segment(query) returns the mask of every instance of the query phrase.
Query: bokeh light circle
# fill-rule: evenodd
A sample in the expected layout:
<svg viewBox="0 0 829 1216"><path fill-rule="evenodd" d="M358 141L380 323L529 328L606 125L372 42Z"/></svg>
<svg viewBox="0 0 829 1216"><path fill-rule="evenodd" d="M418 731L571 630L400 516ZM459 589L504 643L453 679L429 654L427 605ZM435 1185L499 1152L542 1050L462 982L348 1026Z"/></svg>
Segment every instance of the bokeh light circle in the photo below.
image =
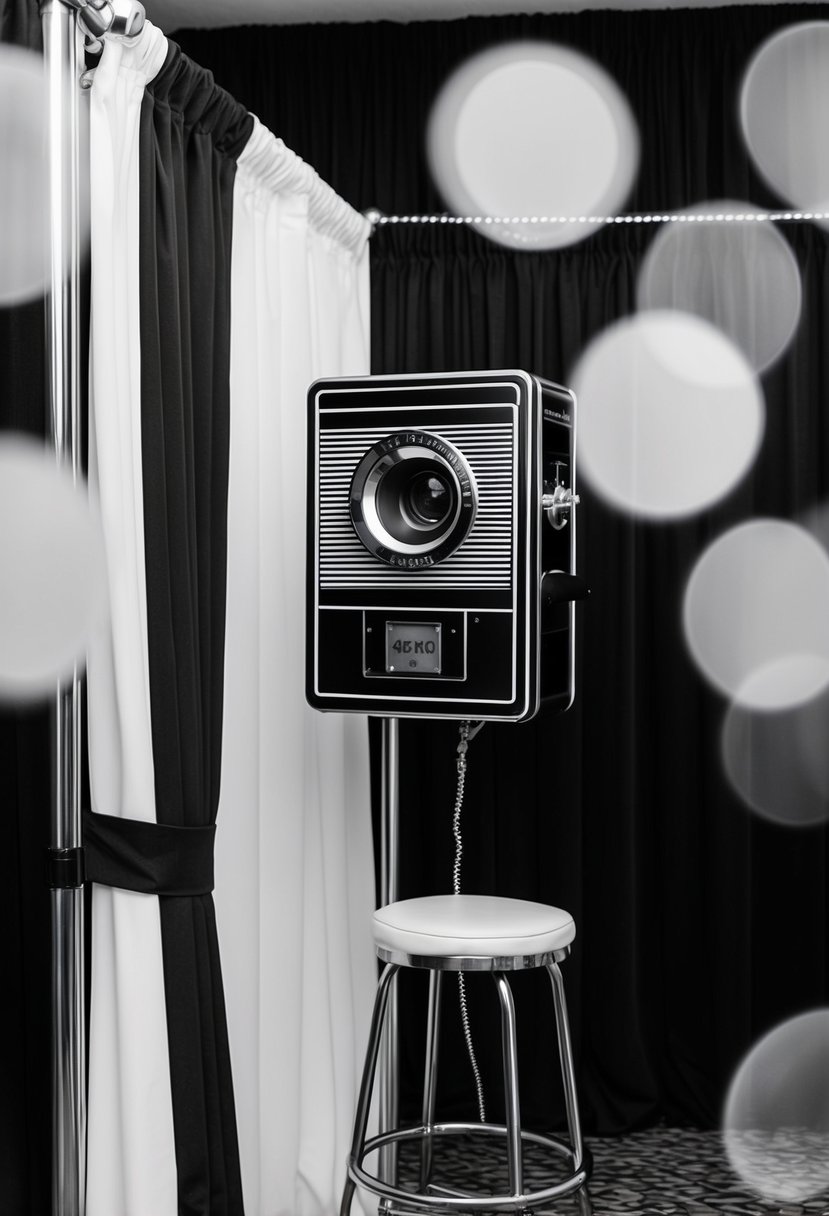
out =
<svg viewBox="0 0 829 1216"><path fill-rule="evenodd" d="M820 1194L829 1181L829 1054L829 1009L817 1009L790 1019L763 1037L749 1052L736 1071L729 1088L723 1115L723 1138L729 1162L739 1177L764 1199L794 1202Z"/></svg>
<svg viewBox="0 0 829 1216"><path fill-rule="evenodd" d="M554 248L578 242L602 225L598 218L614 214L628 196L638 167L639 135L626 98L608 74L592 60L568 48L540 41L515 41L485 51L464 62L444 84L433 105L427 129L427 153L432 176L445 201L457 215L508 217L519 221L536 216L536 222L475 225L482 235L500 243L533 248Z"/></svg>
<svg viewBox="0 0 829 1216"><path fill-rule="evenodd" d="M724 770L731 786L746 806L767 820L789 827L803 827L829 822L829 660L813 656L796 656L754 673L729 708L723 720L721 746ZM757 699L768 699L768 686L778 695L781 684L797 691L810 679L818 679L824 687L816 696L786 709L764 711L751 708L745 703Z"/></svg>
<svg viewBox="0 0 829 1216"><path fill-rule="evenodd" d="M740 98L740 117L744 138L751 157L764 178L778 194L802 210L829 211L829 159L826 155L826 126L829 109L829 21L810 21L785 28L768 39L755 54L744 76Z"/></svg>
<svg viewBox="0 0 829 1216"><path fill-rule="evenodd" d="M637 299L640 309L676 309L703 317L731 338L757 372L767 369L786 349L796 329L801 311L801 281L796 259L784 237L773 224L721 219L663 224L650 246L638 276ZM705 203L679 214L738 215L753 211L749 204L726 200Z"/></svg>
<svg viewBox="0 0 829 1216"><path fill-rule="evenodd" d="M717 689L744 706L761 710L777 710L803 703L820 694L829 678L829 555L806 529L784 520L758 519L735 527L718 538L701 555L689 577L684 596L683 623L686 641L697 667Z"/></svg>
<svg viewBox="0 0 829 1216"><path fill-rule="evenodd" d="M42 57L31 51L7 45L0 47L0 225L0 305L14 305L36 297L44 292L48 273L47 243L49 195L46 141L47 123L47 92Z"/></svg>
<svg viewBox="0 0 829 1216"><path fill-rule="evenodd" d="M81 662L89 639L106 620L106 578L102 529L82 487L75 485L68 470L58 467L53 454L35 441L17 436L0 438L0 566L3 584L0 600L0 699L18 701L36 700L53 692L57 680L70 676L74 663Z"/></svg>
<svg viewBox="0 0 829 1216"><path fill-rule="evenodd" d="M762 394L754 372L732 343L705 320L685 313L659 311L627 318L603 331L583 353L570 378L577 399L581 470L593 489L616 508L652 519L668 519L690 515L723 497L737 483L753 462L763 433L765 416Z"/></svg>

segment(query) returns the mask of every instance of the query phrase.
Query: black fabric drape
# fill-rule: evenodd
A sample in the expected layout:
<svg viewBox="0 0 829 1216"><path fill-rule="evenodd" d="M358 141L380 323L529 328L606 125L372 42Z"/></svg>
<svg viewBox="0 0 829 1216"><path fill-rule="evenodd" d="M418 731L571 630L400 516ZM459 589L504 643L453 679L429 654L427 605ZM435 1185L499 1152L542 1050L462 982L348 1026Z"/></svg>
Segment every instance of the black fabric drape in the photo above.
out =
<svg viewBox="0 0 829 1216"><path fill-rule="evenodd" d="M42 34L38 0L0 0L0 42L6 42L38 50L42 50Z"/></svg>
<svg viewBox="0 0 829 1216"><path fill-rule="evenodd" d="M448 73L473 53L506 40L537 38L560 42L591 55L610 72L632 103L641 136L643 154L638 179L627 210L658 211L721 195L727 185L736 197L772 202L748 162L738 136L736 108L739 77L750 53L773 31L793 22L827 19L829 4L801 3L644 11L630 8L410 23L389 22L177 31L180 46L305 159L353 206L406 215L444 211L444 205L428 175L425 153L425 124L436 93Z"/></svg>
<svg viewBox="0 0 829 1216"><path fill-rule="evenodd" d="M562 718L542 718L526 727L489 726L470 750L464 857L464 889L543 899L572 909L579 927L578 947L566 972L581 1062L581 1093L589 1127L613 1133L658 1119L716 1125L728 1080L742 1053L772 1024L827 1001L826 918L828 898L826 828L790 832L752 817L730 791L721 770L719 732L726 704L705 686L691 665L680 631L682 593L689 571L705 545L728 527L758 514L797 518L829 491L829 423L815 403L825 399L829 365L822 337L828 318L825 232L803 226L785 232L800 265L808 300L792 352L765 380L767 435L751 477L719 506L688 522L663 526L631 523L610 511L582 486L582 564L593 593L583 612L581 671L576 707ZM381 336L375 344L376 370L526 365L563 381L586 340L611 320L634 309L635 270L647 244L646 234L609 229L584 246L556 256L510 255L466 231L387 228L374 238L372 302ZM451 867L452 726L426 723L402 726L403 809L401 894L447 889ZM523 1096L531 1116L543 1122L561 1118L550 1074L542 1069L526 1077ZM444 1100L458 1108L468 1104L469 1084L455 1015L446 1030L459 1064ZM518 995L530 1043L542 1041L545 1022L538 991L527 976ZM481 1008L490 1026L484 1031L491 1090L497 1090L496 1019ZM418 1031L409 1028L409 1092L418 1085ZM497 330L486 326L491 309L499 315Z"/></svg>
<svg viewBox="0 0 829 1216"><path fill-rule="evenodd" d="M0 921L2 925L3 1000L0 1004L0 1177L2 1181L1 1211L11 1216L48 1216L51 1201L50 944L50 902L44 878L44 855L49 842L50 777L48 762L50 736L48 711L39 709L26 712L3 709L0 713L0 779L2 783L1 807L5 845L0 863Z"/></svg>
<svg viewBox="0 0 829 1216"><path fill-rule="evenodd" d="M50 787L50 735L48 710L41 708L21 710L0 706L0 808L6 844L0 859L0 923L3 927L2 967L5 979L0 1007L0 1209L9 1216L46 1216L51 1204L50 991L50 902L44 879L44 851L49 843ZM25 432L42 438L46 433L44 301L41 297L20 306L0 308L0 432ZM37 0L0 0L0 41L40 50L42 43Z"/></svg>
<svg viewBox="0 0 829 1216"><path fill-rule="evenodd" d="M768 420L763 447L751 474L722 504L692 520L671 526L637 525L609 511L585 489L582 512L583 568L593 591L585 611L578 704L569 714L519 727L489 726L472 746L464 827L464 889L551 900L572 910L580 927L576 950L566 969L588 1127L617 1132L662 1118L706 1126L717 1123L725 1085L742 1052L776 1021L827 1001L827 830L786 831L751 816L730 791L720 769L718 736L725 705L695 673L679 634L679 610L685 578L704 545L727 527L756 515L797 516L829 493L826 330L829 319L826 232L804 225L782 227L804 275L804 310L797 336L785 359L763 378ZM609 11L427 23L179 33L183 45L355 206L402 214L443 210L424 166L424 128L431 103L446 74L469 54L501 40L538 36L582 49L605 67L628 95L639 126L643 155L628 211L662 211L714 197L777 205L747 160L735 118L740 76L752 53L773 31L794 22L829 18L829 5L796 4L660 11ZM633 308L637 269L651 232L647 226L616 226L558 253L530 254L503 249L460 227L416 226L379 227L372 240L372 360L375 373L519 366L566 383L579 352L594 334ZM450 890L455 731L452 724L402 724L402 895ZM531 975L517 980L520 1025L534 1065L521 1084L530 1119L559 1123L553 1060L538 1056L547 1031L546 1001ZM473 1088L454 1011L449 1011L442 1104L475 1118ZM418 990L404 999L403 1107L414 1116L422 1050ZM489 1093L497 1094L495 1015L488 995L470 987L473 1025Z"/></svg>
<svg viewBox="0 0 829 1216"><path fill-rule="evenodd" d="M185 828L215 823L219 792L222 728L229 419L230 266L233 186L237 157L253 129L250 116L171 43L166 64L144 94L140 136L140 284L143 474L151 709L157 821ZM180 1216L239 1216L243 1209L224 1002L212 895L160 898Z"/></svg>

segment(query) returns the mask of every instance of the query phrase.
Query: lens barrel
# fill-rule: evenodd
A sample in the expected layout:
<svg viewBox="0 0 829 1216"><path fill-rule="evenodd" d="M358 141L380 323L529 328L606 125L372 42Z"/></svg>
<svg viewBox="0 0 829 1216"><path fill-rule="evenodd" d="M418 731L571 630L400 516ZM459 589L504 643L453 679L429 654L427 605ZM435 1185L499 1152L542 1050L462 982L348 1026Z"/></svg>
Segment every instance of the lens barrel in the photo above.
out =
<svg viewBox="0 0 829 1216"><path fill-rule="evenodd" d="M458 449L438 435L424 431L407 431L389 435L372 446L357 466L351 483L349 505L352 522L358 536L367 550L382 561L399 568L416 569L434 565L452 555L468 536L477 512L477 490L471 469Z"/></svg>

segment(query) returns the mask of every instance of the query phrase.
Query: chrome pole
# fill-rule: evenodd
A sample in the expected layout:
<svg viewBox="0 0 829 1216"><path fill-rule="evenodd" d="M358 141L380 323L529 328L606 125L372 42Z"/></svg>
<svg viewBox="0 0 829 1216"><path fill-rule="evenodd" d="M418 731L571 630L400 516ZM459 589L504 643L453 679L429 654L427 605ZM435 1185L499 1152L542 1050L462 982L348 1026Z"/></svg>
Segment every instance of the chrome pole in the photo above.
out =
<svg viewBox="0 0 829 1216"><path fill-rule="evenodd" d="M381 864L380 899L382 907L398 899L399 757L399 720L395 718L383 718L381 740ZM397 1126L399 1103L398 1012L397 982L390 988L380 1060L379 1113L380 1132L385 1131ZM384 1146L380 1151L379 1174L382 1181L395 1186L397 1181L397 1143Z"/></svg>
<svg viewBox="0 0 829 1216"><path fill-rule="evenodd" d="M83 1216L85 1208L86 1167L86 1069L84 979L84 907L80 788L81 760L81 677L76 667L73 677L56 690L53 717L53 785L49 859L51 895L53 1024L52 1028L53 1160L52 1209L54 1216ZM40 0L48 97L48 142L50 209L50 286L46 307L47 330L49 413L57 460L78 480L81 474L80 300L80 109L78 33L75 8L58 0Z"/></svg>

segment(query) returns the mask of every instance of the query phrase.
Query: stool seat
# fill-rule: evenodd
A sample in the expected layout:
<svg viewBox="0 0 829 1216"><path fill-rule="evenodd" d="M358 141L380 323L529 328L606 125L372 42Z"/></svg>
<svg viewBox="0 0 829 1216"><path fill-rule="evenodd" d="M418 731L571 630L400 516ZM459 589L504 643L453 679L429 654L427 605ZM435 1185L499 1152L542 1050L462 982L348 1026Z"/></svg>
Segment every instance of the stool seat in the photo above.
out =
<svg viewBox="0 0 829 1216"><path fill-rule="evenodd" d="M562 909L530 901L491 896L450 894L407 899L380 908L373 914L374 938L378 953L387 960L406 956L407 965L417 965L416 960L421 957L425 960L467 958L472 966L476 957L490 969L516 969L523 958L529 966L531 959L566 952L575 937L576 929L572 916ZM435 965L431 960L423 965Z"/></svg>

